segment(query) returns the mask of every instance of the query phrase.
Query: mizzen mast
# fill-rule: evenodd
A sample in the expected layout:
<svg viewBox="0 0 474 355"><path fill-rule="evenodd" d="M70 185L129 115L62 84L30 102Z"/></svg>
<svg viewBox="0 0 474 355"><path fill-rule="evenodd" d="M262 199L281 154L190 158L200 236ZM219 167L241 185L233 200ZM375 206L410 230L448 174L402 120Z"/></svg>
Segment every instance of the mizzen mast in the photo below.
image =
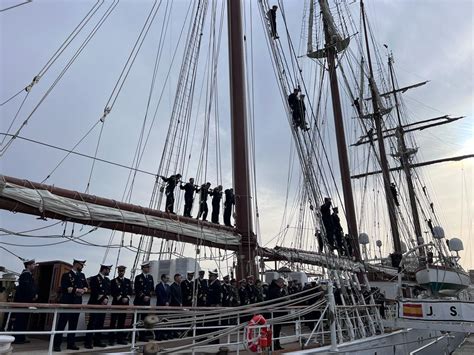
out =
<svg viewBox="0 0 474 355"><path fill-rule="evenodd" d="M363 0L360 2L364 31L365 41L369 71L369 82L371 93L372 104L374 112L373 117L375 122L378 144L381 168L382 172L386 200L391 228L394 247L394 257L392 261L393 266L397 266L401 260L401 244L397 221L395 205L390 188L390 176L383 137L382 122L382 116L378 100L379 99L374 77L369 44L367 26Z"/></svg>

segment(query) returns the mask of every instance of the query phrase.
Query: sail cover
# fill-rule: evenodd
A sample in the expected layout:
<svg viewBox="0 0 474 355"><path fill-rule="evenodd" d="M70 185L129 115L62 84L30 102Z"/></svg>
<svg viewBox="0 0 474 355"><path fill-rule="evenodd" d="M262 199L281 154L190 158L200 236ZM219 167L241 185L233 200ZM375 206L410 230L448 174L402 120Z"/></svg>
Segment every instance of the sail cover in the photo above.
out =
<svg viewBox="0 0 474 355"><path fill-rule="evenodd" d="M4 178L0 178L0 197L6 198L37 209L42 213L47 212L53 213L76 220L87 222L93 221L100 224L100 222L109 223L125 224L134 226L163 231L163 237L166 238L166 233L185 236L189 240L190 238L195 239L196 245L201 240L216 244L216 246L220 246L226 245L230 247L237 247L240 243L240 236L236 233L224 228L213 228L197 223L187 223L178 219L180 218L170 219L143 213L132 212L117 208L110 207L56 195L45 189L35 189L18 185L8 182Z"/></svg>

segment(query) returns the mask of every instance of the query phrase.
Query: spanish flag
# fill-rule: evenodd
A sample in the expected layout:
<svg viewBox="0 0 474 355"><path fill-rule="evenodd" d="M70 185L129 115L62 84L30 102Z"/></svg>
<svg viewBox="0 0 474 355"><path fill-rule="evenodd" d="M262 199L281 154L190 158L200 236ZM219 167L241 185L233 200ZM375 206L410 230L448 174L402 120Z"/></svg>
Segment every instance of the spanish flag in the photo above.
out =
<svg viewBox="0 0 474 355"><path fill-rule="evenodd" d="M403 316L412 317L423 317L422 305L420 304L403 304Z"/></svg>

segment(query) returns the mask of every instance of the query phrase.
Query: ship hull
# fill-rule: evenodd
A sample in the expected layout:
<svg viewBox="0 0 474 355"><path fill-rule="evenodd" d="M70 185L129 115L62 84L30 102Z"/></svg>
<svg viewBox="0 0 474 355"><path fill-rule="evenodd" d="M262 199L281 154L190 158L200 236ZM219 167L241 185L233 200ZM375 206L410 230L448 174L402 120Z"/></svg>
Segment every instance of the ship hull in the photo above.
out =
<svg viewBox="0 0 474 355"><path fill-rule="evenodd" d="M363 355L375 354L382 355L386 354L395 355L405 355L415 351L417 355L449 354L459 347L467 335L466 333L452 332L447 336L444 332L430 330L410 328L396 331L395 332L357 340L338 345L336 353L340 354ZM329 346L319 348L297 351L288 354L325 354L332 353Z"/></svg>
<svg viewBox="0 0 474 355"><path fill-rule="evenodd" d="M416 270L416 279L419 285L431 291L434 296L439 294L449 296L455 295L460 291L468 287L470 282L469 275L466 273L455 269L438 266L428 266L428 267Z"/></svg>

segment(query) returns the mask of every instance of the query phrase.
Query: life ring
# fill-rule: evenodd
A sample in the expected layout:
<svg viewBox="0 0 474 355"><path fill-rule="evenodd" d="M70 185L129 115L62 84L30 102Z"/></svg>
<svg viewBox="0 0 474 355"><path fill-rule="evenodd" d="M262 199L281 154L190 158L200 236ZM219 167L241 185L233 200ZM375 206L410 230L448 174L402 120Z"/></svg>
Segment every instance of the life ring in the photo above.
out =
<svg viewBox="0 0 474 355"><path fill-rule="evenodd" d="M258 314L253 316L253 317L249 322L247 328L247 349L253 352L257 352L261 341L264 337L266 341L267 335L267 328L262 326L266 324L266 319L262 315ZM260 333L259 331L260 328Z"/></svg>

